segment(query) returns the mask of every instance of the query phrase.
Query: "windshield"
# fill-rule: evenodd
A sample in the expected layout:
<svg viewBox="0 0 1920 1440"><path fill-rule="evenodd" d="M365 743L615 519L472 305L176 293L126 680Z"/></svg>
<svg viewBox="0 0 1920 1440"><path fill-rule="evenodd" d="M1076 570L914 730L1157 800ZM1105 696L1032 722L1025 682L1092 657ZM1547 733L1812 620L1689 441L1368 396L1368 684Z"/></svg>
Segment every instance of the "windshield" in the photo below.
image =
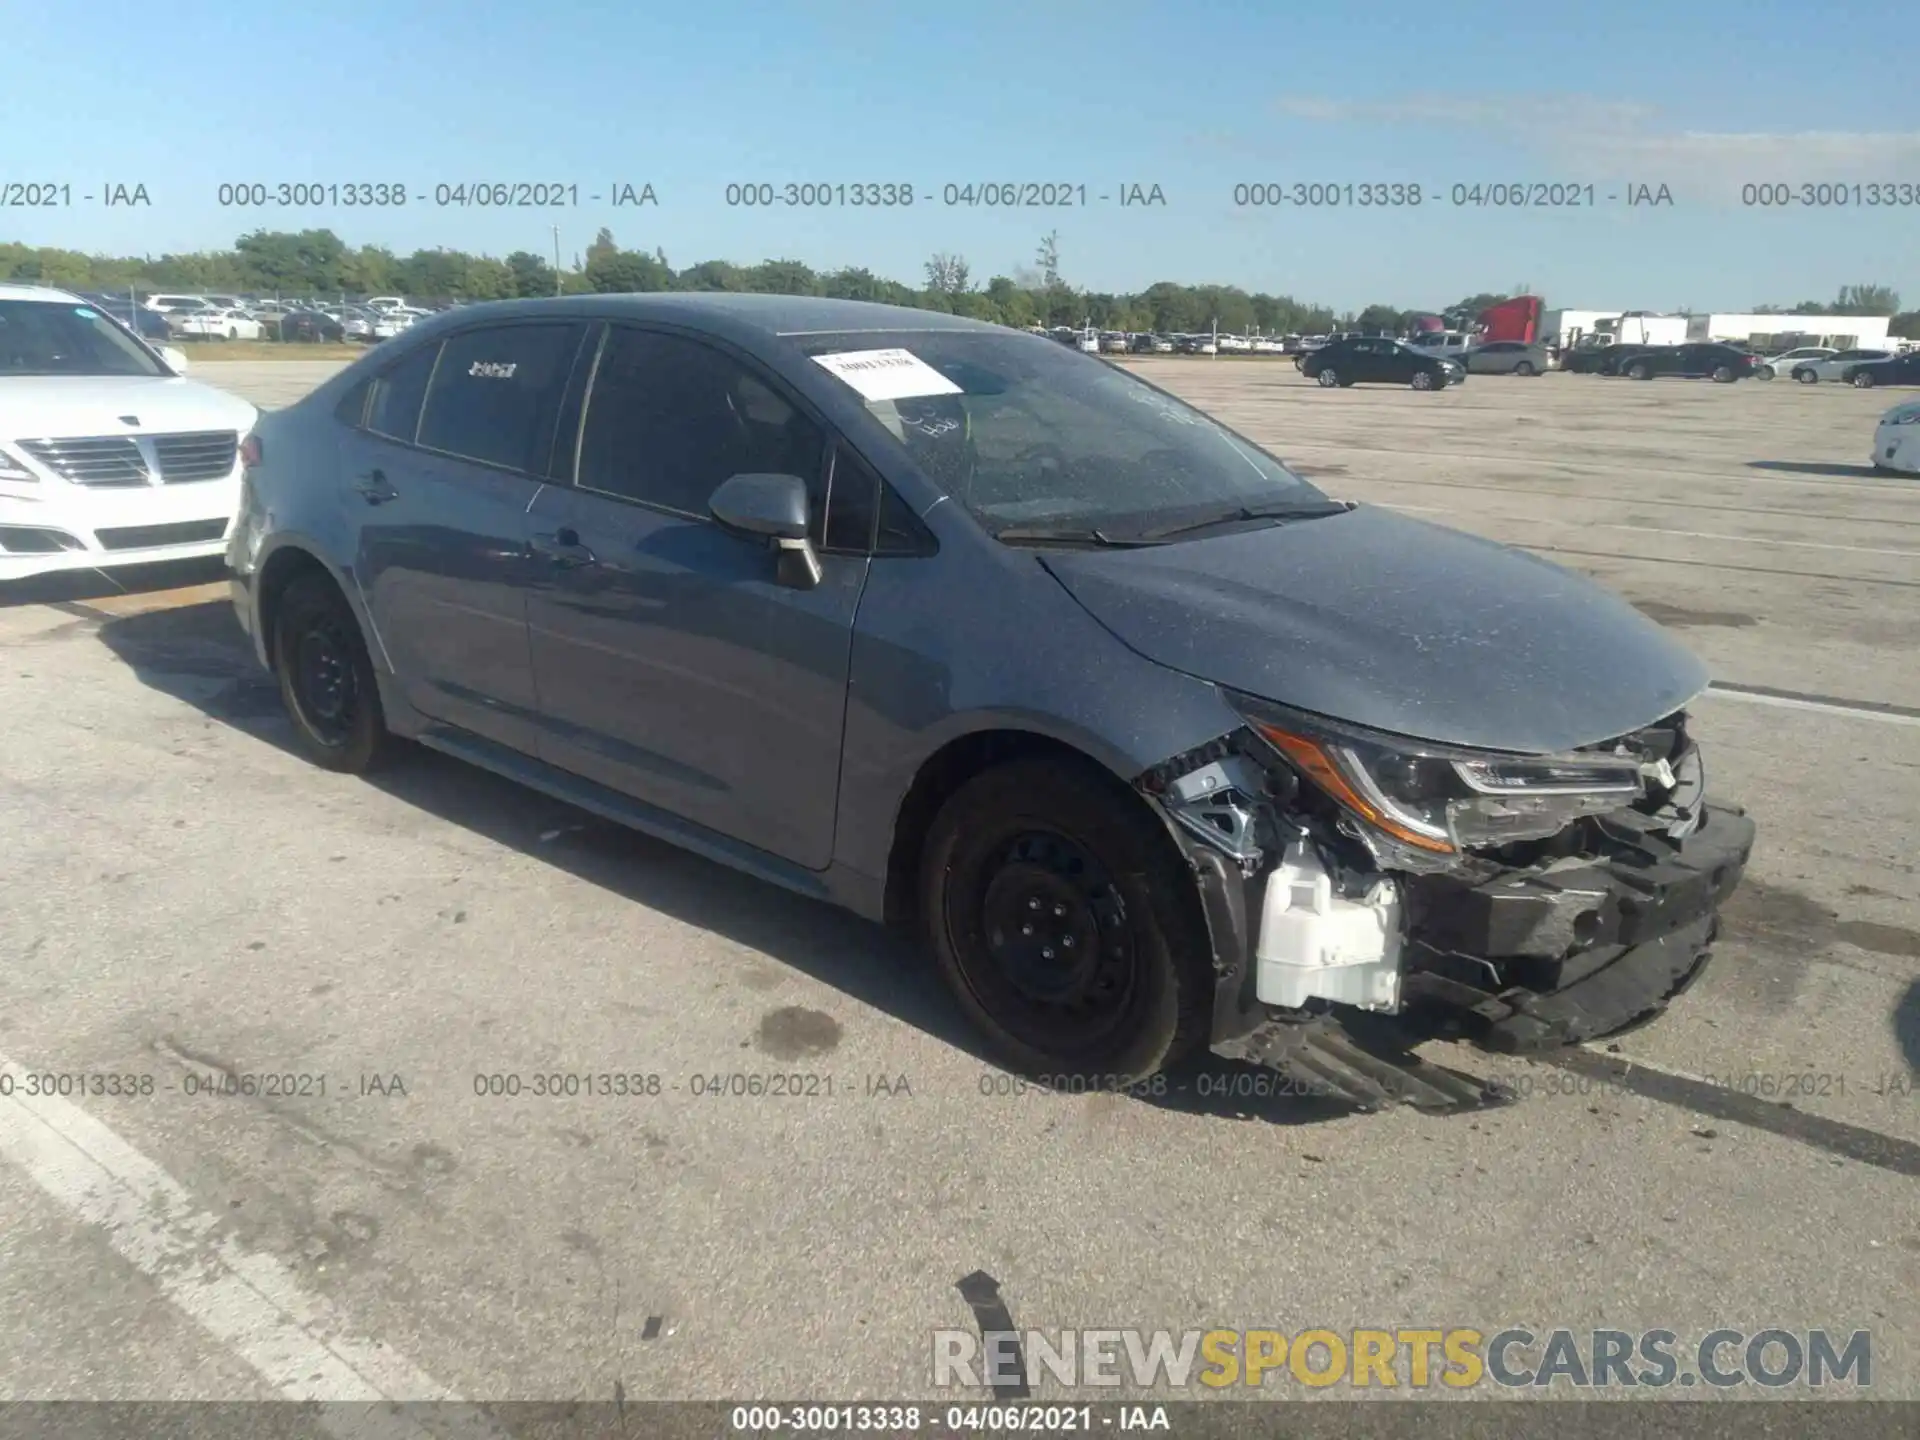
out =
<svg viewBox="0 0 1920 1440"><path fill-rule="evenodd" d="M126 331L94 306L58 301L0 300L0 376L49 375L98 376L158 376L170 374L153 354Z"/></svg>
<svg viewBox="0 0 1920 1440"><path fill-rule="evenodd" d="M944 332L812 334L798 341L803 352L848 384L923 472L990 529L1043 526L1134 533L1231 507L1312 511L1326 507L1326 496L1257 447L1185 403L1106 362L1089 359L1050 340L1018 332Z"/></svg>

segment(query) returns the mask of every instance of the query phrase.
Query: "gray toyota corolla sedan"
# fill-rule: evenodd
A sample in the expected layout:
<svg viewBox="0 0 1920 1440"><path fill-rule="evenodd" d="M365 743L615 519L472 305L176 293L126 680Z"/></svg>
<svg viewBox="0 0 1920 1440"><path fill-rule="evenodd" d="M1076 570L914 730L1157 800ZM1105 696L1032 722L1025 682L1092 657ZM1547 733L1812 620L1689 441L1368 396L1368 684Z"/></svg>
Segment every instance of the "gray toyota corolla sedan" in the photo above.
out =
<svg viewBox="0 0 1920 1440"><path fill-rule="evenodd" d="M463 308L412 327L289 408L264 414L242 448L247 484L229 555L239 616L279 681L299 744L321 766L359 773L412 739L798 891L919 930L956 1000L1012 1068L1078 1085L1136 1083L1197 1050L1258 1062L1361 1104L1434 1097L1433 1071L1380 1035L1451 1032L1509 1052L1581 1042L1649 1020L1696 977L1754 838L1743 811L1711 803L1685 709L1708 681L1701 663L1619 598L1528 553L1323 493L1237 433L1111 364L1030 334L919 310L772 295L660 294L505 302Z"/></svg>

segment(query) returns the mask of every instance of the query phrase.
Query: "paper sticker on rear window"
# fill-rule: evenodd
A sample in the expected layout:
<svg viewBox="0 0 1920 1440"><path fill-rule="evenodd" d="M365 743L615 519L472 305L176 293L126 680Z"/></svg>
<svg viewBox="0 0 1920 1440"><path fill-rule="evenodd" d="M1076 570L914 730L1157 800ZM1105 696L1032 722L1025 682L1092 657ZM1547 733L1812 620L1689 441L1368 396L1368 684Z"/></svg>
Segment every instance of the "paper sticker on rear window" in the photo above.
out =
<svg viewBox="0 0 1920 1440"><path fill-rule="evenodd" d="M815 362L851 386L867 401L882 401L964 393L961 388L907 349L894 348L835 353L813 357Z"/></svg>

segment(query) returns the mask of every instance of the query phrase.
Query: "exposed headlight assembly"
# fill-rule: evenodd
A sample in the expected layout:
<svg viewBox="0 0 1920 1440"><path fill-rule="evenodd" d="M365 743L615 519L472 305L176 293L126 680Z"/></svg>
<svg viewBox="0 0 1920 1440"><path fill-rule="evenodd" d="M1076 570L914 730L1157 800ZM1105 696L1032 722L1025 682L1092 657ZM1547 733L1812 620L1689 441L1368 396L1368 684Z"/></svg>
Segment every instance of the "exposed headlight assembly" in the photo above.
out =
<svg viewBox="0 0 1920 1440"><path fill-rule="evenodd" d="M1460 856L1464 851L1553 836L1578 818L1626 808L1645 794L1645 782L1639 757L1584 754L1545 756L1509 755L1437 745L1313 717L1237 695L1233 701L1254 730L1283 759L1370 832L1433 861Z"/></svg>

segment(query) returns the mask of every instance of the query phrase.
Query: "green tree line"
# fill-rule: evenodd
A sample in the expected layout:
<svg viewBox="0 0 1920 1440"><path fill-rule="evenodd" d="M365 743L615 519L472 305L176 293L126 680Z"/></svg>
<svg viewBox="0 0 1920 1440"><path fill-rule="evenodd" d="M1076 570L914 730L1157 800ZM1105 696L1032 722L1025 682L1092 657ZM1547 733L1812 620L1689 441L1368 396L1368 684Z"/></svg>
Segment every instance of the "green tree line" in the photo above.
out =
<svg viewBox="0 0 1920 1440"><path fill-rule="evenodd" d="M572 266L561 268L530 250L498 257L445 248L421 249L404 256L380 245L351 246L331 230L259 231L243 235L227 250L126 258L0 242L0 277L96 292L173 290L316 296L392 293L439 301L484 300L570 293L684 290L799 294L877 301L953 313L1014 326L1062 325L1133 331L1204 332L1320 333L1335 329L1403 332L1418 315L1435 313L1460 326L1506 295L1482 292L1430 313L1379 303L1353 311L1234 286L1160 281L1133 295L1094 291L1068 283L1055 233L1042 237L1031 265L978 282L965 258L942 251L927 260L919 285L877 275L863 266L820 270L793 259L766 259L755 265L710 259L676 268L663 251L624 247L604 228ZM1898 296L1886 286L1847 286L1836 304L1809 302L1803 308L1846 314L1888 314L1897 310ZM1920 311L1897 315L1896 333L1920 336ZM1509 294L1531 293L1521 284Z"/></svg>

